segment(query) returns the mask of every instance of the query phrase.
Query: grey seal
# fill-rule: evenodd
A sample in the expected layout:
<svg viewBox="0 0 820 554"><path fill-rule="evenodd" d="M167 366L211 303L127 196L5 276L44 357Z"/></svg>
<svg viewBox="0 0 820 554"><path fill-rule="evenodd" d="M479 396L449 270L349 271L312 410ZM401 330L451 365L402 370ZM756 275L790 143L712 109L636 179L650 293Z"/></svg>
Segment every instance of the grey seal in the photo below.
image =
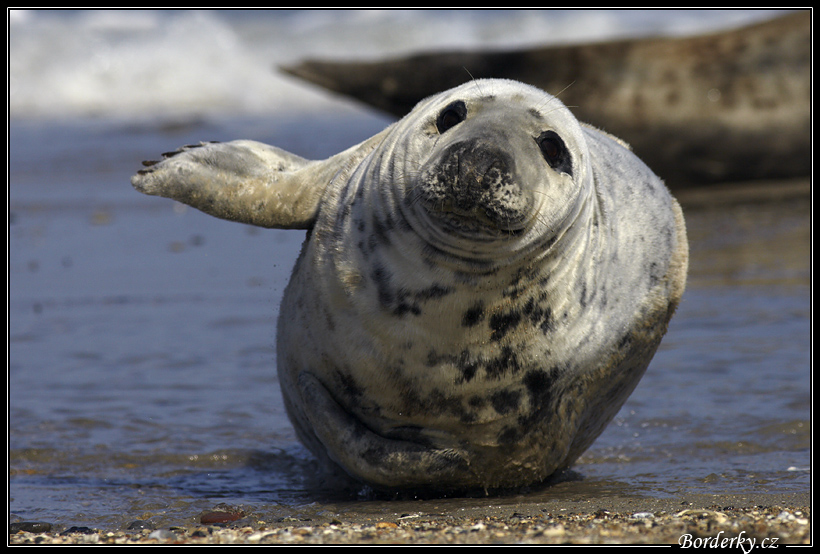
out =
<svg viewBox="0 0 820 554"><path fill-rule="evenodd" d="M309 230L281 304L277 336L278 373L287 411L300 439L328 469L337 470L376 488L488 489L537 483L571 464L607 426L642 377L662 338L685 287L689 251L682 211L660 179L617 138L579 123L559 100L534 87L507 80L478 80L423 100L405 117L365 142L323 161L311 161L251 140L193 145L168 154L133 177L132 184L141 192L173 198L218 217L259 226Z"/></svg>

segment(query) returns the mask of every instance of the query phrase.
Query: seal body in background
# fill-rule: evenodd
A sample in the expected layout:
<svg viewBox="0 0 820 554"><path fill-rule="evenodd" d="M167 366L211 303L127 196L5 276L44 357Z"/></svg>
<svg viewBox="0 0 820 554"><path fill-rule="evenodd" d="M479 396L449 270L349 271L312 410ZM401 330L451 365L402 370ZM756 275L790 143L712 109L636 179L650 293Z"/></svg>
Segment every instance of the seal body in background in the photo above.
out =
<svg viewBox="0 0 820 554"><path fill-rule="evenodd" d="M402 119L371 139L324 161L310 161L252 140L186 146L137 174L131 181L139 191L177 199L218 217L266 227L309 229L282 303L277 338L278 373L287 410L299 437L324 465L380 489L420 488L453 489L510 487L539 482L572 463L606 427L643 376L685 288L688 248L682 211L660 179L617 138L579 123L559 100L538 89L514 81L478 80L423 100Z"/></svg>

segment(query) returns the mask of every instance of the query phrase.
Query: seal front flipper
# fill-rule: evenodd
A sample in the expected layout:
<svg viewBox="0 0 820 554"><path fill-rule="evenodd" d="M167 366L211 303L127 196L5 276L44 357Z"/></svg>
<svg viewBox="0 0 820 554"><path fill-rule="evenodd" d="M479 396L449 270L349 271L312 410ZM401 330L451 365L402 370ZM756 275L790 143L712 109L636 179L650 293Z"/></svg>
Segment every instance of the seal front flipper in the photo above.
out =
<svg viewBox="0 0 820 554"><path fill-rule="evenodd" d="M401 483L403 487L423 487L445 482L457 483L469 470L469 463L463 453L453 450L436 449L407 441L391 439L376 434L347 412L333 399L327 389L310 373L300 372L297 383L303 399L304 410L314 433L324 446L331 459L342 467L353 477L376 486L395 487L396 483Z"/></svg>
<svg viewBox="0 0 820 554"><path fill-rule="evenodd" d="M244 140L223 143L211 142L185 146L176 151L163 154L163 160L156 162L143 162L147 167L132 177L132 185L142 193L175 199L216 217L263 227L307 228L313 220L324 186L295 177L303 171L310 172L311 162L280 149L257 142Z"/></svg>
<svg viewBox="0 0 820 554"><path fill-rule="evenodd" d="M278 148L254 141L208 142L183 147L173 152L165 153L161 161L142 162L147 167L132 177L131 182L136 189L146 194L167 197L189 205L215 217L262 227L290 229L307 229L313 226L325 189L334 177L354 167L356 162L368 154L381 139L381 133L368 140L326 160L311 161Z"/></svg>

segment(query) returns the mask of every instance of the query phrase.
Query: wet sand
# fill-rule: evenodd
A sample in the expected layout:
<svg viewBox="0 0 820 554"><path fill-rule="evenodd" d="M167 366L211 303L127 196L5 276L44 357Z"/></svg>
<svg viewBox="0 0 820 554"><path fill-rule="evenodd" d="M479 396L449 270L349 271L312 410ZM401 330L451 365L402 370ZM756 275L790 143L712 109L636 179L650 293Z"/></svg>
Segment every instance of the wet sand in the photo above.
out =
<svg viewBox="0 0 820 554"><path fill-rule="evenodd" d="M699 495L665 499L620 497L599 498L580 501L560 501L544 504L525 501L499 506L489 497L486 504L461 509L454 513L439 509L435 500L413 503L417 509L376 514L354 511L335 513L330 511L311 517L280 518L276 521L267 521L264 513L243 513L236 507L215 506L213 512L200 514L199 520L212 522L157 529L134 529L123 531L99 531L85 528L19 531L12 524L10 544L639 544L683 544L691 540L691 546L707 546L702 541L743 540L748 547L752 539L756 545L811 544L810 493L787 494ZM221 515L223 519L239 518L232 522L218 523Z"/></svg>

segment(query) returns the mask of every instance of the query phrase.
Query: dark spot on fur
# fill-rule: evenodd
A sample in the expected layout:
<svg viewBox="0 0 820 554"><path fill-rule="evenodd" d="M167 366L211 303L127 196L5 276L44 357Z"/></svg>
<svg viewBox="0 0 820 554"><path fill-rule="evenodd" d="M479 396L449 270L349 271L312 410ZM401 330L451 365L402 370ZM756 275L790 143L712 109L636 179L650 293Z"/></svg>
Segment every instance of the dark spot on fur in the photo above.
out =
<svg viewBox="0 0 820 554"><path fill-rule="evenodd" d="M555 368L549 371L541 370L530 370L524 377L523 381L528 393L533 411L547 408L552 400L553 394L553 387L560 371Z"/></svg>
<svg viewBox="0 0 820 554"><path fill-rule="evenodd" d="M552 315L552 311L550 307L543 308L537 304L535 298L530 298L525 305L523 309L523 313L530 321L532 325L540 329L542 333L546 334L553 329Z"/></svg>
<svg viewBox="0 0 820 554"><path fill-rule="evenodd" d="M539 277L538 270L537 268L521 268L503 291L503 296L514 301L532 289L532 281Z"/></svg>
<svg viewBox="0 0 820 554"><path fill-rule="evenodd" d="M659 271L659 264L653 261L649 266L647 272L649 279L649 287L654 287L660 282L662 277Z"/></svg>
<svg viewBox="0 0 820 554"><path fill-rule="evenodd" d="M521 368L520 362L512 347L506 346L501 349L501 353L495 358L487 361L485 368L488 378L497 379L507 374L518 372Z"/></svg>
<svg viewBox="0 0 820 554"><path fill-rule="evenodd" d="M376 285L379 303L384 307L388 307L393 303L394 295L390 288L390 284L391 274L380 265L379 264L375 264L370 276Z"/></svg>
<svg viewBox="0 0 820 554"><path fill-rule="evenodd" d="M363 394L363 389L359 386L354 378L350 374L337 369L335 372L337 382L339 386L339 390L344 397L355 402L361 398Z"/></svg>
<svg viewBox="0 0 820 554"><path fill-rule="evenodd" d="M518 417L515 425L507 426L498 433L497 440L500 444L511 444L518 443L527 434L537 429L540 423L552 413L555 394L554 386L560 372L556 367L551 370L547 371L541 369L528 371L524 377L523 382L529 398L530 409L527 414L523 414Z"/></svg>
<svg viewBox="0 0 820 554"><path fill-rule="evenodd" d="M469 382L474 378L480 365L474 361L472 361L468 350L464 350L460 355L456 366L459 370L461 375L461 382Z"/></svg>
<svg viewBox="0 0 820 554"><path fill-rule="evenodd" d="M491 405L499 414L504 415L518 409L520 403L521 391L502 390L494 393L490 398Z"/></svg>
<svg viewBox="0 0 820 554"><path fill-rule="evenodd" d="M507 313L500 313L492 315L489 322L490 327L493 331L492 336L492 340L497 341L501 340L508 332L516 327L520 323L521 315L519 312L509 312Z"/></svg>
<svg viewBox="0 0 820 554"><path fill-rule="evenodd" d="M555 329L552 320L552 311L550 307L546 307L548 308L540 310L540 314L541 320L540 324L538 325L544 335L551 331Z"/></svg>
<svg viewBox="0 0 820 554"><path fill-rule="evenodd" d="M432 350L427 355L426 366L432 368L444 363L453 365L459 372L456 383L461 383L468 382L474 378L481 366L480 362L473 359L469 350L465 349L457 355L440 355Z"/></svg>
<svg viewBox="0 0 820 554"><path fill-rule="evenodd" d="M404 301L405 300L400 300L398 304L392 313L397 316L402 316L408 313L410 313L417 316L421 314L421 310L419 306L415 303L411 304Z"/></svg>
<svg viewBox="0 0 820 554"><path fill-rule="evenodd" d="M357 247L360 252L362 252L364 259L367 259L368 257L369 252L365 247L364 241L360 241L357 243Z"/></svg>
<svg viewBox="0 0 820 554"><path fill-rule="evenodd" d="M436 284L420 291L415 294L416 299L422 301L440 298L452 293L455 290L451 287L447 287Z"/></svg>
<svg viewBox="0 0 820 554"><path fill-rule="evenodd" d="M459 418L459 420L465 423L469 423L475 420L475 414L465 410L459 397L448 396L440 390L435 389L425 395L424 399L418 399L418 404L422 410L431 415L446 414L451 414Z"/></svg>
<svg viewBox="0 0 820 554"><path fill-rule="evenodd" d="M474 304L474 305L464 312L462 319L462 326L467 327L472 327L478 324L484 318L484 307L483 302L479 301Z"/></svg>
<svg viewBox="0 0 820 554"><path fill-rule="evenodd" d="M501 444L514 444L519 442L521 435L521 431L519 427L511 426L507 426L498 434L497 441Z"/></svg>
<svg viewBox="0 0 820 554"><path fill-rule="evenodd" d="M420 303L426 301L437 299L447 295L453 292L452 288L435 284L414 293L404 288L399 290L396 294L397 307L392 311L396 315L401 316L409 313L415 315L421 315L421 310Z"/></svg>
<svg viewBox="0 0 820 554"><path fill-rule="evenodd" d="M374 218L372 222L373 224L373 232L370 242L372 248L375 248L376 242L385 246L390 245L390 231L394 228L391 220L382 221L380 218Z"/></svg>
<svg viewBox="0 0 820 554"><path fill-rule="evenodd" d="M470 407L479 409L484 407L486 404L486 398L478 396L473 396L468 400L468 404Z"/></svg>

